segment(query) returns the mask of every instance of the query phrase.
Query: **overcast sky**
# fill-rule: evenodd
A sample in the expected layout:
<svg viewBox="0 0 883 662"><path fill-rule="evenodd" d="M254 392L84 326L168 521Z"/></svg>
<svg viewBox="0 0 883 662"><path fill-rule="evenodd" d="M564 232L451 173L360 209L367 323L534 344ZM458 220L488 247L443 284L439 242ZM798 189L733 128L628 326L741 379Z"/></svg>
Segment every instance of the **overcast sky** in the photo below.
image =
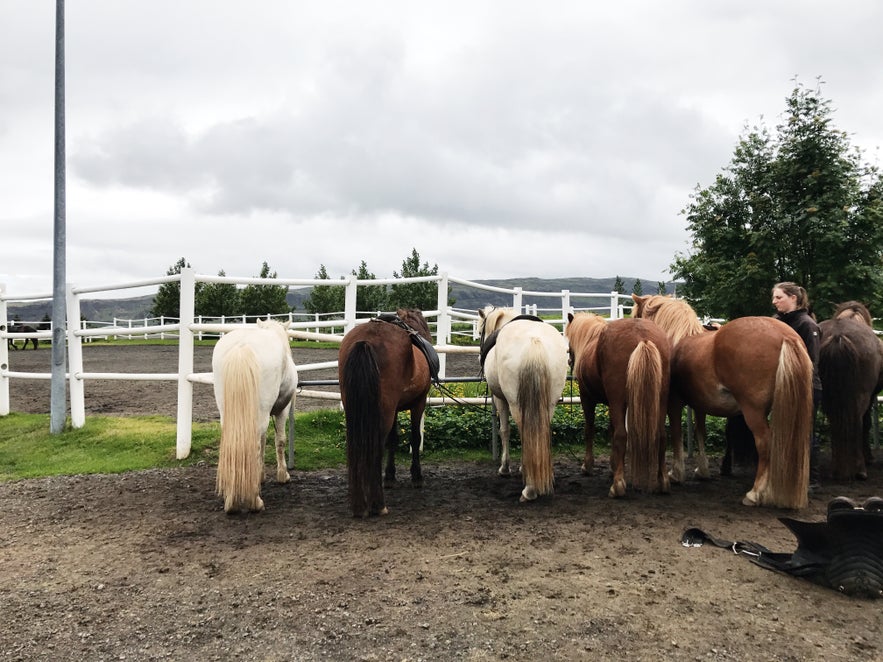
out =
<svg viewBox="0 0 883 662"><path fill-rule="evenodd" d="M490 1L390 1L77 0L66 3L67 281L82 287L160 277L182 256L200 273L256 276L264 260L282 277L313 278L322 264L334 279L366 263L377 277L391 277L414 248L441 271L463 278L636 276L653 283L667 278L672 259L690 245L683 210L696 186L707 187L729 162L746 125L777 125L796 81L813 88L821 76L822 94L835 108L834 121L874 164L883 138L883 4L876 0L829 2L803 0L554 2ZM55 4L49 0L0 0L0 281L14 294L52 292Z"/></svg>

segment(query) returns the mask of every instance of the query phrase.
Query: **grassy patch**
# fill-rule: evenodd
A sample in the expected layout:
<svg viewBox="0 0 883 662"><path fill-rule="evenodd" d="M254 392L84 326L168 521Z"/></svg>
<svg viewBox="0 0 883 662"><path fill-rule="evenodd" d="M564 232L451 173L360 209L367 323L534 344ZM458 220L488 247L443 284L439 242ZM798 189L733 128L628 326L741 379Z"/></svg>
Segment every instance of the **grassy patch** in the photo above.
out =
<svg viewBox="0 0 883 662"><path fill-rule="evenodd" d="M83 428L66 430L57 436L49 433L49 415L11 414L0 419L0 482L24 478L66 474L119 473L133 470L190 465L202 461L216 464L220 434L219 423L194 423L192 430L191 453L184 461L175 458L176 423L171 417L112 417L90 416ZM298 470L312 470L345 464L345 445L342 413L332 411L298 414L295 424L295 465ZM268 464L275 465L272 425L269 427L266 454Z"/></svg>

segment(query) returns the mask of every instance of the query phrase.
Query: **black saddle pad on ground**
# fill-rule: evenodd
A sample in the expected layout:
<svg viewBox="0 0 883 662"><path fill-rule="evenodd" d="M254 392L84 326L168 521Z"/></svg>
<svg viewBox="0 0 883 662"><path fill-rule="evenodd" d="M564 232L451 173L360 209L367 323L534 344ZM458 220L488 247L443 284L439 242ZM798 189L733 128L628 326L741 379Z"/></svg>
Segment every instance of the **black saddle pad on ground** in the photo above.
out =
<svg viewBox="0 0 883 662"><path fill-rule="evenodd" d="M758 566L799 577L853 597L872 598L883 598L883 498L871 497L861 504L845 497L837 497L828 504L827 520L823 522L806 522L788 518L778 519L791 530L799 543L794 553L776 553L757 543L742 541L729 541L716 538L697 528L686 529L680 540L684 546L697 547L707 542L745 556Z"/></svg>

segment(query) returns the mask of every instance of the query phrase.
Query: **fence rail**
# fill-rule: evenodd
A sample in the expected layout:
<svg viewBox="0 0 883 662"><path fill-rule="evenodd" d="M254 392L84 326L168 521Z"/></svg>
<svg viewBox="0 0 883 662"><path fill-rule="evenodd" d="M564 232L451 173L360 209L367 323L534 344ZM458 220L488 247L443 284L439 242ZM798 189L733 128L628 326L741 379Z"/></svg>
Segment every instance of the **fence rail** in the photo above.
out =
<svg viewBox="0 0 883 662"><path fill-rule="evenodd" d="M440 356L440 377L445 378L446 353L478 350L452 344L453 325L466 325L472 338L477 339L477 312L453 308L448 303L450 283L511 297L511 306L522 312L547 316L551 322L564 328L569 311L598 311L614 319L622 318L625 307L631 305L630 297L617 293L580 293L567 290L543 292L493 286L452 277L446 274L413 278L360 280L352 276L338 280L298 279L213 276L199 274L185 267L180 274L110 285L83 287L69 285L66 289L66 320L81 320L81 302L86 295L155 287L176 281L180 287L180 318L145 318L139 326L135 320L114 319L111 323L82 321L66 327L68 392L72 426L77 429L85 424L84 381L93 379L169 381L177 383L176 454L180 460L189 455L191 444L193 383L212 383L211 373L194 373L194 342L201 338L219 335L248 322L246 318L207 318L194 315L196 283L217 283L301 287L318 285L345 288L344 311L329 319L295 319L300 314L292 313L286 316L291 323L289 334L292 338L340 342L347 331L368 320L356 311L358 287L433 281L438 285L437 308L423 313L434 332L436 348ZM97 338L168 338L178 340L178 371L173 373L88 373L83 370L83 344ZM11 295L0 283L0 417L9 414L10 382L15 379L50 379L51 373L25 373L11 370L7 340L25 339L52 340L52 330L41 329L35 333L12 333L9 329L8 303L13 302L52 301L52 294ZM523 304L525 296L550 300L550 307ZM334 363L298 366L299 372L333 367ZM308 395L323 398L336 396L317 391Z"/></svg>

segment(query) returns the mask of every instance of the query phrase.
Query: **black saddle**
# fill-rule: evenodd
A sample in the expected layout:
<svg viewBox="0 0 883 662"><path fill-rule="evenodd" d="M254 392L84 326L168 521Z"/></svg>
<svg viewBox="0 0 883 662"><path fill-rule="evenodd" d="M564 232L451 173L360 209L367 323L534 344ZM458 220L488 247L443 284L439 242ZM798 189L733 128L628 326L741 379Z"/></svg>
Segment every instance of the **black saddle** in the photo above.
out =
<svg viewBox="0 0 883 662"><path fill-rule="evenodd" d="M486 337L481 340L480 345L480 364L483 368L486 357L489 352L494 346L497 340L498 335L505 326L512 322L520 320L526 320L530 321L543 322L543 320L537 316L526 314L522 314L513 318L500 328L496 330Z"/></svg>
<svg viewBox="0 0 883 662"><path fill-rule="evenodd" d="M752 562L762 567L802 578L853 597L872 598L883 598L883 497L871 497L860 504L846 497L836 497L828 505L826 522L805 522L787 518L778 519L793 532L798 541L798 548L792 553L776 553L754 542L727 541L715 538L697 528L686 529L680 540L684 546L700 546L706 542L749 557Z"/></svg>
<svg viewBox="0 0 883 662"><path fill-rule="evenodd" d="M440 364L440 360L437 352L430 341L425 338L415 329L409 325L396 314L392 313L382 313L373 319L393 324L405 330L409 335L411 342L423 353L426 358L428 363L432 381L438 382L439 378Z"/></svg>

